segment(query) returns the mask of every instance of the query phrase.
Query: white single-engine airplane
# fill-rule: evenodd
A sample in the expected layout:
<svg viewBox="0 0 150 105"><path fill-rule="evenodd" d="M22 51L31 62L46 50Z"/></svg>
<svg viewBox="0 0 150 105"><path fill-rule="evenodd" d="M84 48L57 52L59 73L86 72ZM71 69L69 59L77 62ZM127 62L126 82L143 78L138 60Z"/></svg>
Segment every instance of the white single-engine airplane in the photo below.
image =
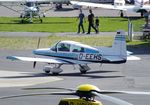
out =
<svg viewBox="0 0 150 105"><path fill-rule="evenodd" d="M120 10L120 16L122 17L124 16L123 11L127 11L132 12L141 13L141 17L143 17L144 13L148 12L150 11L150 7L149 2L148 0L135 0L135 4L133 5L125 5L125 0L114 0L114 4L113 5L109 4L103 4L97 3L85 2L75 1L71 1L70 0L71 4L75 5L84 6L93 7L97 7L106 9L115 10Z"/></svg>
<svg viewBox="0 0 150 105"><path fill-rule="evenodd" d="M50 4L50 3L54 1L52 0L0 0L0 6L6 7L7 8L11 10L20 14L20 18L22 18L21 22L23 23L25 21L29 20L30 24L31 23L33 22L33 18L39 19L39 20L42 24L42 21L41 16L45 17L45 14L50 8L46 10L41 10L41 7L47 7L44 5L45 6L41 6L41 4ZM22 8L13 8L18 6L23 7L23 10L19 10Z"/></svg>
<svg viewBox="0 0 150 105"><path fill-rule="evenodd" d="M45 13L46 9L45 11L41 11L40 8L40 4L49 3L50 3L50 0L0 0L0 6L6 7L7 8L20 14L20 18L22 18L21 22L23 23L26 19L26 22L28 19L31 24L33 22L33 18L36 18L37 17L40 21L42 23L41 15L45 17ZM12 8L17 6L20 6L24 8L25 9L21 11L17 9Z"/></svg>
<svg viewBox="0 0 150 105"><path fill-rule="evenodd" d="M8 56L7 59L16 60L26 61L30 61L34 62L33 68L34 66L35 68L36 62L44 62L49 64L50 65L54 64L56 66L45 66L43 70L47 73L51 72L54 74L58 74L63 71L60 67L65 64L73 65L77 64L81 68L79 68L81 73L86 73L91 68L86 64L95 63L108 63L117 64L124 63L128 60L139 60L139 58L133 57L129 59L127 56L126 45L125 32L121 30L118 30L116 35L115 40L112 46L113 47L98 47L100 48L93 47L73 41L60 41L50 48L38 49L33 51L34 54L37 55L47 56L48 58L23 57L15 56Z"/></svg>

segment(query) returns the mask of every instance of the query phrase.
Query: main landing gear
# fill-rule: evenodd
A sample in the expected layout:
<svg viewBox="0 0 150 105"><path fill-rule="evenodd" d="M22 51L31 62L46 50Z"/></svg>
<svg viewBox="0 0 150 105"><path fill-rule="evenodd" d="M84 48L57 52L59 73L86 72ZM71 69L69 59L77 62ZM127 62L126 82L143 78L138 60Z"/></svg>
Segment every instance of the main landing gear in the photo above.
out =
<svg viewBox="0 0 150 105"><path fill-rule="evenodd" d="M79 69L82 74L85 74L89 69L90 71L90 67L86 64L79 64L80 69L79 67Z"/></svg>
<svg viewBox="0 0 150 105"><path fill-rule="evenodd" d="M51 73L50 72L55 75L57 75L63 71L60 67L61 67L62 64L50 64L49 66L45 66L43 69L43 71L47 74Z"/></svg>

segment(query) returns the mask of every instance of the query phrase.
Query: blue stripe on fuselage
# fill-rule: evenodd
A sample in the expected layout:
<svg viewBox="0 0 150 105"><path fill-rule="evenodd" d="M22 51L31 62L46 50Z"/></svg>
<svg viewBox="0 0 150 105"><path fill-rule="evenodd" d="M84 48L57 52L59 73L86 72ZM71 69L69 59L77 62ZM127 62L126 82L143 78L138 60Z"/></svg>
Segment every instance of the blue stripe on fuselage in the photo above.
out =
<svg viewBox="0 0 150 105"><path fill-rule="evenodd" d="M78 59L78 54L76 53L60 52L46 51L35 51L37 50L33 51L34 54L39 55L47 56L54 57L61 57L73 59Z"/></svg>

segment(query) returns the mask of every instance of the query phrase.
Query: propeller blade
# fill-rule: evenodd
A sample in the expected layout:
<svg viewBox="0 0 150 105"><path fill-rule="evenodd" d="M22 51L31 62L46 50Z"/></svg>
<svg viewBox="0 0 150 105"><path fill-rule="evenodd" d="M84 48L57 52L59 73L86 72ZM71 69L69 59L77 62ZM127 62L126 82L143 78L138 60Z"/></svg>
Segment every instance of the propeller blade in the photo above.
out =
<svg viewBox="0 0 150 105"><path fill-rule="evenodd" d="M34 96L38 96L51 95L76 95L76 92L54 92L50 93L33 93L27 94L13 95L0 97L0 99L4 99L15 98L21 97Z"/></svg>
<svg viewBox="0 0 150 105"><path fill-rule="evenodd" d="M23 88L23 90L42 90L46 89L44 90L49 89L56 89L63 90L74 91L76 90L64 88L51 87L40 87L38 88Z"/></svg>
<svg viewBox="0 0 150 105"><path fill-rule="evenodd" d="M145 92L131 91L124 91L110 90L102 90L97 93L105 94L116 93L124 94L128 94L139 95L150 95L150 92Z"/></svg>
<svg viewBox="0 0 150 105"><path fill-rule="evenodd" d="M34 69L36 65L36 61L34 61L33 63L33 67Z"/></svg>
<svg viewBox="0 0 150 105"><path fill-rule="evenodd" d="M91 92L94 94L104 100L106 100L119 105L134 105L123 100L113 97L101 94L96 92Z"/></svg>

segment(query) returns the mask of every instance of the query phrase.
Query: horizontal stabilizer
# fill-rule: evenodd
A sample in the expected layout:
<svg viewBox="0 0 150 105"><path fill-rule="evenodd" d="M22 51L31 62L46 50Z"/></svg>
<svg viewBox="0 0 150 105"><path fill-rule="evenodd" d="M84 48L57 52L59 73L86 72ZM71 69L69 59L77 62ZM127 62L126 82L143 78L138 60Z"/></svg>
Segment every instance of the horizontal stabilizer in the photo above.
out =
<svg viewBox="0 0 150 105"><path fill-rule="evenodd" d="M115 62L124 60L126 60L118 56L108 56L105 58L111 62Z"/></svg>
<svg viewBox="0 0 150 105"><path fill-rule="evenodd" d="M141 58L136 56L130 55L128 57L127 55L127 60L141 60Z"/></svg>

